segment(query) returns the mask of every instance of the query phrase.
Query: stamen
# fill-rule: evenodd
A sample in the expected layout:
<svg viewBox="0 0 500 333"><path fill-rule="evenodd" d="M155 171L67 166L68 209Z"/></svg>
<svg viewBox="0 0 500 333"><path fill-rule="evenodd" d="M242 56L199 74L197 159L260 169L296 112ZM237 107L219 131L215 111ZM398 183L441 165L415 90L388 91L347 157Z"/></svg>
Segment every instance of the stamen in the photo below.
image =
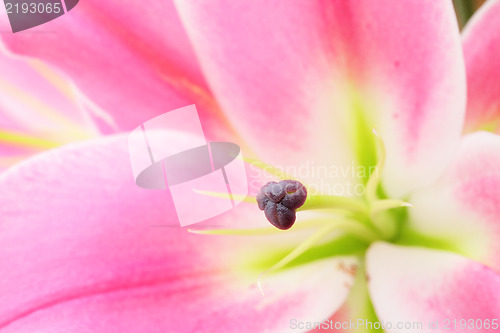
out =
<svg viewBox="0 0 500 333"><path fill-rule="evenodd" d="M372 173L366 185L366 197L368 202L372 202L378 199L377 190L385 164L386 158L386 150L384 141L376 131L374 128L372 131L375 136L376 140L377 150L377 155L378 159L376 167L376 172Z"/></svg>
<svg viewBox="0 0 500 333"><path fill-rule="evenodd" d="M344 197L340 196L326 195L310 195L307 199L304 205L297 210L300 211L316 209L340 209L346 211L350 211L362 213L367 213L367 206L361 201L354 198Z"/></svg>
<svg viewBox="0 0 500 333"><path fill-rule="evenodd" d="M357 221L346 219L340 219L336 220L330 220L329 223L321 228L312 235L307 238L301 243L290 253L277 263L259 275L258 278L257 284L262 294L264 294L261 284L261 280L263 276L273 272L283 267L302 254L311 248L314 244L320 240L330 232L337 229L356 236L360 239L362 239L370 243L380 238L381 237L368 228Z"/></svg>
<svg viewBox="0 0 500 333"><path fill-rule="evenodd" d="M276 234L280 232L275 228L264 228L242 229L199 229L201 230L193 229L186 230L191 233L197 234L208 235L223 235L246 236L257 236L261 235Z"/></svg>
<svg viewBox="0 0 500 333"><path fill-rule="evenodd" d="M227 199L230 200L230 197L227 192L216 192L200 190L193 189L193 192L200 194L204 194L205 195L214 197ZM236 200L249 203L255 204L255 197L240 195L233 193L232 194L233 198Z"/></svg>
<svg viewBox="0 0 500 333"><path fill-rule="evenodd" d="M389 240L393 238L397 232L397 222L385 211L396 208L410 207L414 207L413 205L407 202L401 200L393 199L388 199L386 200L378 200L372 203L370 208L370 216L373 226L378 229L381 234L383 234L385 239Z"/></svg>
<svg viewBox="0 0 500 333"><path fill-rule="evenodd" d="M259 160L247 157L243 157L243 160L248 163L253 165L274 176L282 180L295 178L290 175L289 175L279 168L276 167L265 163Z"/></svg>
<svg viewBox="0 0 500 333"><path fill-rule="evenodd" d="M212 235L223 235L246 236L254 236L274 234L279 234L282 232L280 230L274 227L270 227L266 228L262 228L240 229L188 229L187 231L191 233L197 234ZM296 225L293 230L296 231L320 227L324 226L327 223L331 223L331 218L318 218L302 221Z"/></svg>
<svg viewBox="0 0 500 333"><path fill-rule="evenodd" d="M382 211L396 208L407 207L414 207L412 204L401 200L393 199L387 199L385 200L378 200L372 203L370 208L370 212L372 216Z"/></svg>
<svg viewBox="0 0 500 333"><path fill-rule="evenodd" d="M294 250L277 263L259 275L257 281L257 285L263 296L264 292L262 288L261 281L262 277L267 274L271 273L281 268L305 252L310 248L318 241L325 236L331 231L337 228L338 226L334 224L329 224L320 229L297 246Z"/></svg>

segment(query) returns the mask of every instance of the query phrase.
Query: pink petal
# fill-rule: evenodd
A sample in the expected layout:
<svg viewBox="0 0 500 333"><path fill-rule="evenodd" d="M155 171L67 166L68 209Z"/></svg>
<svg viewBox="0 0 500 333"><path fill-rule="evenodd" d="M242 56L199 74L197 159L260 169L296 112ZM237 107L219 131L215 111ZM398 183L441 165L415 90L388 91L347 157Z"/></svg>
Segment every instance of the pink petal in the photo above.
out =
<svg viewBox="0 0 500 333"><path fill-rule="evenodd" d="M463 33L463 44L464 52L467 68L468 92L468 104L466 122L466 131L472 131L481 129L486 129L500 133L500 127L500 33L500 1L496 0L490 0L476 13L466 27Z"/></svg>
<svg viewBox="0 0 500 333"><path fill-rule="evenodd" d="M498 254L500 247L498 240L500 236L500 174L500 136L483 131L465 136L459 150L444 175L438 183L428 189L417 192L409 200L416 207L410 210L410 223L409 227L422 234L449 242L450 246L462 252L468 256L485 263L500 272L500 262Z"/></svg>
<svg viewBox="0 0 500 333"><path fill-rule="evenodd" d="M0 327L6 332L58 331L63 332L152 332L192 332L209 331L239 332L280 331L288 329L291 319L318 321L330 316L342 303L348 292L352 277L338 269L338 259L325 259L279 271L262 279L266 296L262 296L256 286L257 275L280 259L279 253L290 251L296 239L289 233L258 237L240 237L196 235L174 226L178 223L169 194L165 191L141 189L135 185L129 163L126 136L117 136L65 147L40 155L17 166L0 176L0 260ZM250 226L263 215L254 205L246 204L223 215L219 219L244 220Z"/></svg>
<svg viewBox="0 0 500 333"><path fill-rule="evenodd" d="M367 122L364 134L370 138L372 127L377 127L388 145L387 188L394 195L404 195L412 188L429 184L437 177L461 131L465 104L465 76L458 28L451 1L367 1L289 1L277 4L262 0L249 3L221 1L176 1L177 7L191 39L213 92L235 126L268 162L287 165L296 165L307 160L329 166L346 162L337 156L347 156L350 165L353 157L343 150L353 148L352 134L356 129L353 123L356 113L361 110ZM360 141L357 157L366 155L363 150L369 151L369 141Z"/></svg>
<svg viewBox="0 0 500 333"><path fill-rule="evenodd" d="M96 136L98 133L91 120L76 99L72 85L69 81L51 68L38 62L15 59L0 51L0 70L2 76L0 80L0 170L8 167L20 159L40 151L73 141L86 139Z"/></svg>
<svg viewBox="0 0 500 333"><path fill-rule="evenodd" d="M155 1L144 5L143 1L135 0L123 5L123 1L82 1L69 13L55 20L23 33L2 35L3 42L14 52L47 61L65 71L76 83L91 103L97 105L102 111L93 115L103 131L130 130L149 118L186 105L196 103L206 120L205 124L214 138L220 137L211 124L216 122L210 118L217 112L217 107L207 88L192 51L172 4L167 1Z"/></svg>
<svg viewBox="0 0 500 333"><path fill-rule="evenodd" d="M364 267L361 266L357 271L356 279L351 289L349 296L340 309L325 322L321 323L323 325L312 332L341 332L350 333L358 331L363 332L367 331L361 324L359 328L356 327L358 320L362 319L366 321L377 321L376 315L373 312L373 307L368 293L368 289Z"/></svg>
<svg viewBox="0 0 500 333"><path fill-rule="evenodd" d="M394 246L383 243L377 243L369 250L367 260L370 292L378 318L387 325L392 324L392 329L386 329L385 332L461 332L460 319L466 320L466 332L492 332L497 330L492 325L492 319L497 318L500 311L500 276L491 270L475 262L451 253L418 248ZM398 323L409 326L397 328ZM473 319L473 324L469 323L469 319ZM412 325L419 325L420 322L422 328ZM496 328L500 325L497 320Z"/></svg>

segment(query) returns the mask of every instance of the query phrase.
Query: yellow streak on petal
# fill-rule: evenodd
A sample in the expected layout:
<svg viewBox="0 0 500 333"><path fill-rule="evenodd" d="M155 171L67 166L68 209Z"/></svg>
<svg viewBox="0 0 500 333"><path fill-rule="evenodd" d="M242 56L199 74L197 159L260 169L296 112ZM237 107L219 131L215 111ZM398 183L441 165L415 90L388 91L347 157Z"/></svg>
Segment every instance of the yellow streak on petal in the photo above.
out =
<svg viewBox="0 0 500 333"><path fill-rule="evenodd" d="M45 103L34 96L29 94L25 91L7 81L0 78L0 89L3 90L10 95L10 97L16 98L16 102L38 112L40 114L47 119L52 121L60 125L64 132L71 133L72 140L79 139L85 139L91 137L90 133L66 118L62 116L55 110Z"/></svg>
<svg viewBox="0 0 500 333"><path fill-rule="evenodd" d="M500 119L498 120L496 120L490 121L480 125L477 129L477 131L486 131L493 132L493 133L499 128L500 124Z"/></svg>
<svg viewBox="0 0 500 333"><path fill-rule="evenodd" d="M233 141L237 142L247 152L255 155L255 154L249 145L236 129L233 123L229 119L224 111L220 107L212 95L206 90L192 81L187 77L178 73L179 74L172 73L164 74L160 71L158 75L164 81L168 84L174 87L179 91L186 91L191 95L189 99L199 105L207 105L210 109L214 111L215 115L229 132L233 135Z"/></svg>
<svg viewBox="0 0 500 333"><path fill-rule="evenodd" d="M6 143L14 146L18 146L30 148L38 148L49 149L54 148L62 144L59 142L49 140L38 137L29 136L25 134L12 132L3 130L0 130L0 143Z"/></svg>
<svg viewBox="0 0 500 333"><path fill-rule="evenodd" d="M43 62L36 60L32 60L28 62L34 69L60 92L76 105L76 100L87 97L85 96L75 97L79 94L75 93L73 84L62 76L49 66ZM105 121L112 127L116 129L116 125L112 117L105 111L88 99L86 103L92 112ZM88 133L79 139L84 139L92 137L94 133L92 131L88 131ZM67 120L73 123L73 121ZM78 126L80 125L76 124L74 125Z"/></svg>
<svg viewBox="0 0 500 333"><path fill-rule="evenodd" d="M59 91L64 95L71 101L74 97L71 87L65 79L64 79L46 64L40 61L34 60L30 60L32 61L28 61L29 65L35 70Z"/></svg>

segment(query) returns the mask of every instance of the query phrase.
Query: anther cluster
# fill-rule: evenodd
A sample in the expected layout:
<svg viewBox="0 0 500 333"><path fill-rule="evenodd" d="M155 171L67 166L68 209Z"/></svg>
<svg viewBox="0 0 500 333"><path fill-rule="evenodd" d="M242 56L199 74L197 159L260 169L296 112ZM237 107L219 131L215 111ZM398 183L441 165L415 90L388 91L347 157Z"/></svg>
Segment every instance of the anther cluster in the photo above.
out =
<svg viewBox="0 0 500 333"><path fill-rule="evenodd" d="M272 225L282 230L286 230L292 227L296 219L296 214L295 210L303 205L307 196L307 191L304 185L297 181L293 180L283 180L279 182L268 182L261 188L256 198L259 208L265 212L265 215Z"/></svg>

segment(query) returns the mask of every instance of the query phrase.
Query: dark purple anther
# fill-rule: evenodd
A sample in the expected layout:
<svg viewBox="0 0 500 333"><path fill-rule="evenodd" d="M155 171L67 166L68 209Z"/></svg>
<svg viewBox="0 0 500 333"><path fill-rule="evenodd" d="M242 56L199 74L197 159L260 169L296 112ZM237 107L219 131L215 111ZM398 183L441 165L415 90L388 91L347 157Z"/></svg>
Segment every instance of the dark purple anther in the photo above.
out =
<svg viewBox="0 0 500 333"><path fill-rule="evenodd" d="M263 186L256 197L259 208L264 211L267 219L278 229L285 230L289 229L294 223L296 219L296 215L295 210L303 205L307 197L307 191L304 185L297 181L293 180L284 180L277 183L275 182L269 182Z"/></svg>

